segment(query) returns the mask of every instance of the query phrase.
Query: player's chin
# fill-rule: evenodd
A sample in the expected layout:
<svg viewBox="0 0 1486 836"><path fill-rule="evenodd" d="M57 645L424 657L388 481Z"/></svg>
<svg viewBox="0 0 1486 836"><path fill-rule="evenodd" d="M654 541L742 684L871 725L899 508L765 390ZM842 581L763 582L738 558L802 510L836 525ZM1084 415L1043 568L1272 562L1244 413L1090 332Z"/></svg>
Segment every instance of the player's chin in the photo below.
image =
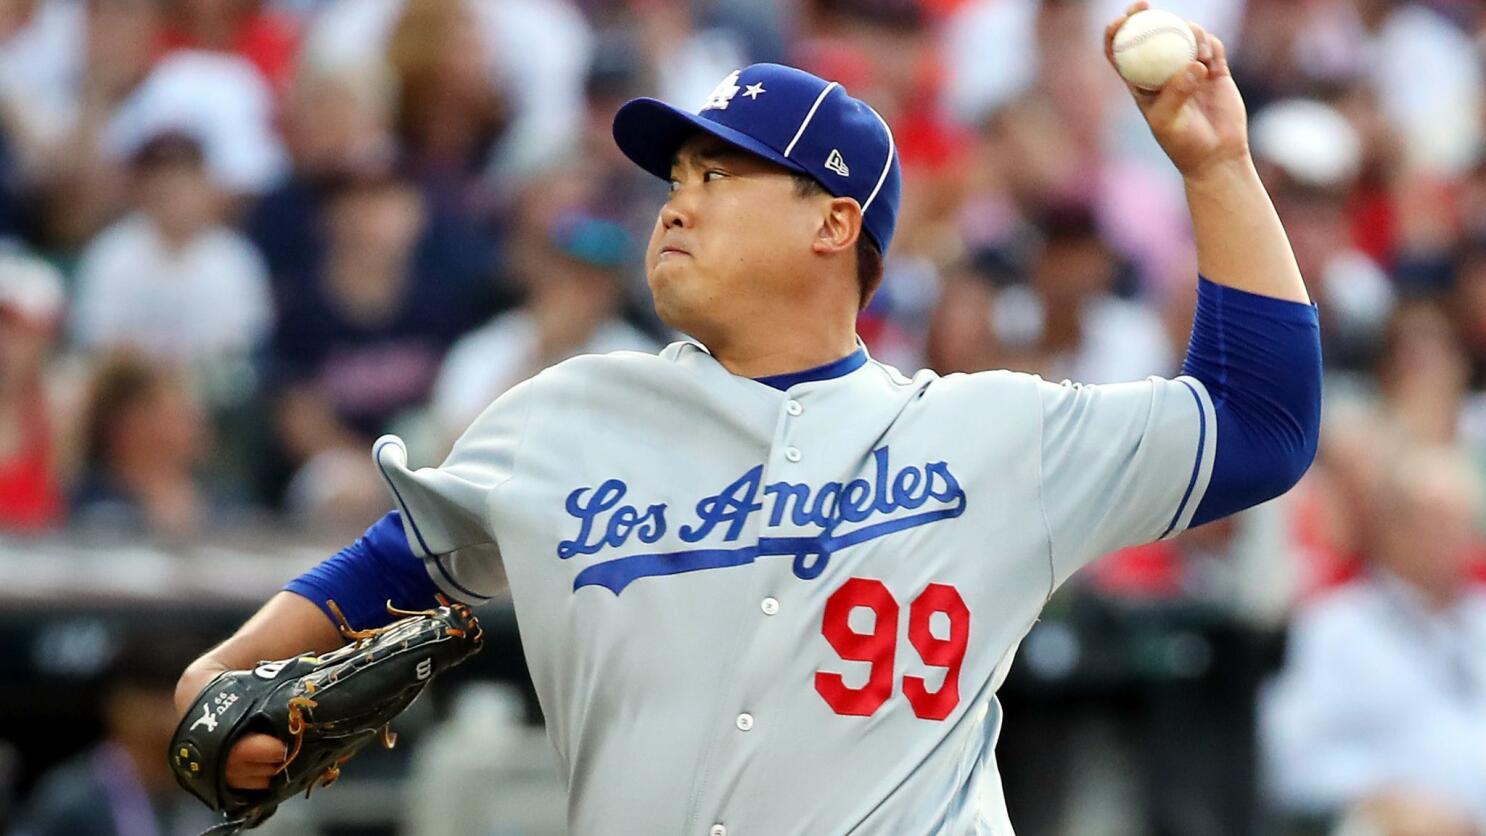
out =
<svg viewBox="0 0 1486 836"><path fill-rule="evenodd" d="M659 304L661 299L675 296L683 292L684 288L695 280L689 259L668 258L661 260L650 267L647 277L652 294Z"/></svg>
<svg viewBox="0 0 1486 836"><path fill-rule="evenodd" d="M659 319L668 326L689 334L697 316L696 304L692 294L686 292L688 283L676 280L676 277L658 277L652 271L650 279L650 285L654 309Z"/></svg>
<svg viewBox="0 0 1486 836"><path fill-rule="evenodd" d="M651 285L653 307L658 318L668 326L680 330L684 330L681 323L688 319L685 315L688 308L673 290L657 283L652 280Z"/></svg>

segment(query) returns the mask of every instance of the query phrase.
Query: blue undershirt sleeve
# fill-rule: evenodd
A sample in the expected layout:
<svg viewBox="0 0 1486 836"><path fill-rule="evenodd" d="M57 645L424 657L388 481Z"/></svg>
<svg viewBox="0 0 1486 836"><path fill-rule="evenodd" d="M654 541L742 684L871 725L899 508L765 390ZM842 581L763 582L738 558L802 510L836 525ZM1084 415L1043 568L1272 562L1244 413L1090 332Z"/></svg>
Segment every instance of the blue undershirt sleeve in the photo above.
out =
<svg viewBox="0 0 1486 836"><path fill-rule="evenodd" d="M1313 305L1278 299L1223 286L1199 277L1197 308L1182 372L1204 383L1215 408L1216 444L1213 468L1208 487L1190 522L1194 527L1282 495L1300 479L1315 457L1320 425L1322 370L1318 313Z"/></svg>
<svg viewBox="0 0 1486 836"><path fill-rule="evenodd" d="M336 620L326 602L333 599L354 629L366 629L390 623L395 617L388 613L385 605L389 600L400 609L419 610L437 606L436 594L440 591L428 574L424 562L413 554L409 546L398 511L392 511L368 528L364 535L346 548L312 568L285 586L285 590L302 596L316 604L332 621Z"/></svg>

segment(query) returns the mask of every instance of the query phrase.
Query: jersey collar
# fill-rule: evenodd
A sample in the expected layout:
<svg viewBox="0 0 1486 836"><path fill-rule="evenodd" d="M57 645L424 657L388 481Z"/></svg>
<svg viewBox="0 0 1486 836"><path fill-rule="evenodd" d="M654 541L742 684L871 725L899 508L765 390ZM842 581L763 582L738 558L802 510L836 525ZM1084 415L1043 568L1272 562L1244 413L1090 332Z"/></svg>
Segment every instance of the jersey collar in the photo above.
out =
<svg viewBox="0 0 1486 836"><path fill-rule="evenodd" d="M829 363L801 371L755 378L755 381L783 391L797 384L832 379L847 375L864 365L868 358L865 348L859 343L857 349L849 355Z"/></svg>

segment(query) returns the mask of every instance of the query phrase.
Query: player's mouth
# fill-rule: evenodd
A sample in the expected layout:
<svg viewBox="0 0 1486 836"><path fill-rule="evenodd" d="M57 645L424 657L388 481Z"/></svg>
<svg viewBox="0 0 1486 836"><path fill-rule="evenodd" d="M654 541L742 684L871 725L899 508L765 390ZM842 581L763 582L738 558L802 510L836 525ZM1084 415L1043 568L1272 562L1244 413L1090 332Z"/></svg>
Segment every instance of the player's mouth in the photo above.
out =
<svg viewBox="0 0 1486 836"><path fill-rule="evenodd" d="M658 255L659 258L663 259L669 256L676 256L680 255L691 256L688 251L675 245L667 245L662 247Z"/></svg>

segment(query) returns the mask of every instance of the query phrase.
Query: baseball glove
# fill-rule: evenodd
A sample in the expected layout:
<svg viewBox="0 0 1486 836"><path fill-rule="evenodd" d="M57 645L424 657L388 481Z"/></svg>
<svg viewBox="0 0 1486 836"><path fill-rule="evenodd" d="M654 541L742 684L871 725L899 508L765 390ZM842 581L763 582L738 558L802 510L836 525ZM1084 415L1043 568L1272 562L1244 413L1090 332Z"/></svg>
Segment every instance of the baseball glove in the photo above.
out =
<svg viewBox="0 0 1486 836"><path fill-rule="evenodd" d="M414 701L434 675L456 665L480 649L483 633L469 607L440 598L438 609L410 613L386 606L401 619L376 630L351 630L333 601L329 605L341 621L340 630L351 643L322 656L302 655L285 660L259 663L253 670L223 672L203 690L177 728L170 743L169 762L179 784L214 810L224 813L228 819L208 833L235 833L262 823L290 796L332 784L339 776L342 765L375 738L390 749L396 740L388 724ZM286 740L287 759L265 790L239 790L226 785L227 754L243 736L257 731Z"/></svg>

